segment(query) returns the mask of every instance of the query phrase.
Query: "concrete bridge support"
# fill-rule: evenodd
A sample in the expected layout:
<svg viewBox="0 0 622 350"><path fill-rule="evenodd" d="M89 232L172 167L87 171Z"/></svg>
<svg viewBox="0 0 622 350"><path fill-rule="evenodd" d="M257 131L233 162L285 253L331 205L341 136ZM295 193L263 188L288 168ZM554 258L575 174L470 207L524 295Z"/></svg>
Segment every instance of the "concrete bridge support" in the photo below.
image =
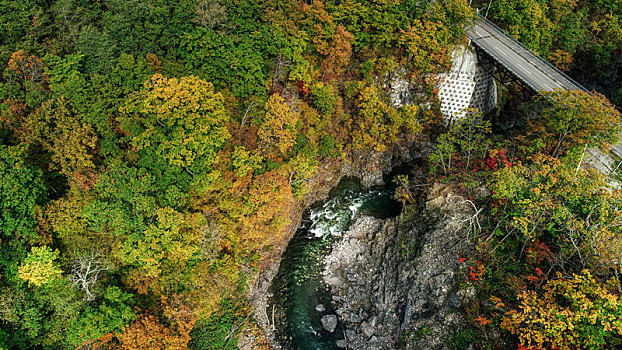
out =
<svg viewBox="0 0 622 350"><path fill-rule="evenodd" d="M495 108L497 101L497 90L494 76L491 74L490 69L486 70L483 65L479 63L480 58L476 53L475 48L470 45L456 48L452 54L452 67L450 72L441 75L438 95L441 102L441 111L448 123L461 118L465 116L465 110L468 108L474 108L479 109L482 113L486 113Z"/></svg>

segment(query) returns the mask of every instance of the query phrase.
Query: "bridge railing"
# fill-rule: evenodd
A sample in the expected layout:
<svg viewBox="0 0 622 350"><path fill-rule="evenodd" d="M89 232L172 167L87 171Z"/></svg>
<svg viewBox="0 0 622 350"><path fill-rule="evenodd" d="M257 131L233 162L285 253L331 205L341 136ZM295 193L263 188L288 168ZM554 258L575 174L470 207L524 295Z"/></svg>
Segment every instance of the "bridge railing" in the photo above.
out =
<svg viewBox="0 0 622 350"><path fill-rule="evenodd" d="M564 73L552 64L530 49L523 44L515 38L507 33L502 29L492 22L477 12L479 19L490 25L501 33L507 38L518 45L522 48L530 53L540 62L549 67L567 79L575 85L581 90L589 93L590 91L588 90L579 83Z"/></svg>

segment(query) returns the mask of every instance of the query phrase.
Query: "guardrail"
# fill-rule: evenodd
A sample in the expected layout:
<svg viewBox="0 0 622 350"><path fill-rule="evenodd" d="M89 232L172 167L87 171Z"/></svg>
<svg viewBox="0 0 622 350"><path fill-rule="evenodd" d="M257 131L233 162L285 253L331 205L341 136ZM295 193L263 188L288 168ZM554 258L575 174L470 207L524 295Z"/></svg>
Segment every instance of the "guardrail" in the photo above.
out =
<svg viewBox="0 0 622 350"><path fill-rule="evenodd" d="M564 73L552 64L524 45L519 41L507 33L502 29L492 22L478 13L477 15L481 21L483 21L499 31L502 35L518 45L523 49L527 51L533 55L537 60L555 71L566 79L572 83L581 90L588 93L591 92L573 79Z"/></svg>

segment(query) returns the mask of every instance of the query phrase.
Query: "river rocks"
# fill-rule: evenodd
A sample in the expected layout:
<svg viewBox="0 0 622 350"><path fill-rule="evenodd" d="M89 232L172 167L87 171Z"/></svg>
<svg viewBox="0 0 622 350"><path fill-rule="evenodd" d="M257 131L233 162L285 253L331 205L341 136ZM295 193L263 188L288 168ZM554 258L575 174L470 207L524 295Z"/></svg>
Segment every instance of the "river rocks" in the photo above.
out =
<svg viewBox="0 0 622 350"><path fill-rule="evenodd" d="M374 332L374 326L373 326L365 321L361 323L360 328L362 333L368 338L372 336Z"/></svg>
<svg viewBox="0 0 622 350"><path fill-rule="evenodd" d="M435 186L430 190L424 211L417 223L404 227L400 226L397 219L382 220L365 216L358 217L348 231L334 244L331 252L324 260L325 267L322 276L331 289L333 303L340 321L344 324L348 348L361 350L390 349L449 349L447 342L455 331L465 324L466 318L460 308L474 298L472 290L459 288L461 275L458 257L467 255L473 247L467 231L463 227L473 213L473 207L446 186Z"/></svg>
<svg viewBox="0 0 622 350"><path fill-rule="evenodd" d="M326 309L324 305L322 304L318 304L315 308L316 311L319 312L324 312Z"/></svg>
<svg viewBox="0 0 622 350"><path fill-rule="evenodd" d="M337 326L338 321L337 316L333 315L326 315L321 318L321 323L323 328L327 331L331 333L333 333L335 330Z"/></svg>

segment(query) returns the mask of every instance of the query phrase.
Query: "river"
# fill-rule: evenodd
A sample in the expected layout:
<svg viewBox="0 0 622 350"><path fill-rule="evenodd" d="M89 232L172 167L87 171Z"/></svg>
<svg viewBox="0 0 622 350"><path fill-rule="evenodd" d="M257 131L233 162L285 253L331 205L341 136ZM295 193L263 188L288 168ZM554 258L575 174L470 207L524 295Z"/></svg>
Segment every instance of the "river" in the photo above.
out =
<svg viewBox="0 0 622 350"><path fill-rule="evenodd" d="M382 218L397 216L401 209L400 204L393 199L394 189L362 189L358 181L354 179L344 179L331 193L327 201L313 206L305 213L301 226L289 243L283 255L280 268L270 288L272 295L268 310L270 317L274 317L277 339L283 348L293 350L321 350L338 349L336 345L337 341L344 338L344 330L339 323L334 333L330 333L321 327L321 317L328 314L334 314L334 308L331 302L331 295L321 276L323 258L329 253L332 245L348 228L356 216L362 214ZM325 309L316 310L317 305L323 305Z"/></svg>

